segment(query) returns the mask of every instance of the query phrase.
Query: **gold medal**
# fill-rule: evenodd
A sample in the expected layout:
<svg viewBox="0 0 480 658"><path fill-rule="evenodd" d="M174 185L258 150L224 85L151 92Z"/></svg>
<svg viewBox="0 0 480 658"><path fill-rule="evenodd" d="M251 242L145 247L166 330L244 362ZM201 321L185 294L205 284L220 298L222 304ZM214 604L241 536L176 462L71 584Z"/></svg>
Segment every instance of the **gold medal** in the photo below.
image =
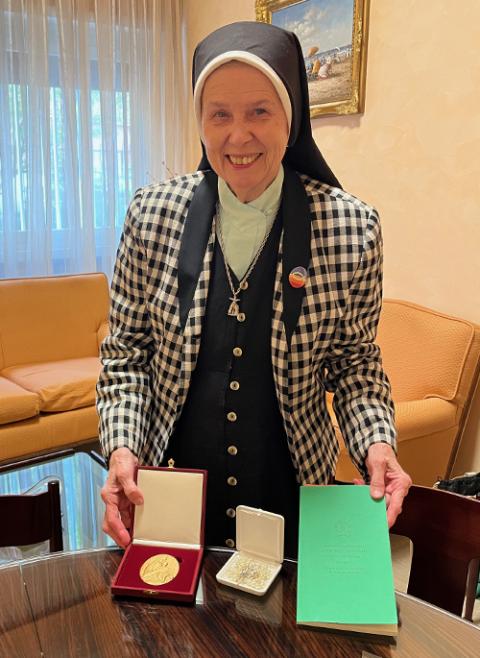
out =
<svg viewBox="0 0 480 658"><path fill-rule="evenodd" d="M159 555L155 555L147 559L141 566L139 574L142 581L150 585L163 585L168 583L176 577L179 571L179 563L177 559L171 555L167 554L161 554Z"/></svg>

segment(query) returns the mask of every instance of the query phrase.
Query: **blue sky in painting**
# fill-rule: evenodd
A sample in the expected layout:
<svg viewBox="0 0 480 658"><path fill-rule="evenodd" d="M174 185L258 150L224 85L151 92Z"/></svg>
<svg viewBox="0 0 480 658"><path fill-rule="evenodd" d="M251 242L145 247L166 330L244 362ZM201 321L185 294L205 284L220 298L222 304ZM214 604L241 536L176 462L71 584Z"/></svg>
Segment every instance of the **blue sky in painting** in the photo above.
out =
<svg viewBox="0 0 480 658"><path fill-rule="evenodd" d="M308 0L272 13L272 23L278 26L296 33L301 43L304 54L313 46L317 46L321 52L346 45L350 45L352 41L352 29L354 0Z"/></svg>

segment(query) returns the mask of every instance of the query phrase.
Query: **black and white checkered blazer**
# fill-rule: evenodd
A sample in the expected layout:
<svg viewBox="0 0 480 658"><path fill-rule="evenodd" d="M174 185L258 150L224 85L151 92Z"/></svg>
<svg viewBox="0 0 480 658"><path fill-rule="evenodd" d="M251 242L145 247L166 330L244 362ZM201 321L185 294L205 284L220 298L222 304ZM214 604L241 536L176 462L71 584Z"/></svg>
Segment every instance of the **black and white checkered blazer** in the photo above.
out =
<svg viewBox="0 0 480 658"><path fill-rule="evenodd" d="M380 353L374 341L381 305L382 242L377 211L345 192L286 169L282 200L283 224L272 304L271 355L276 392L293 460L301 483L327 483L335 469L339 448L326 406L325 391L334 391L334 409L352 459L363 474L367 448L374 442L384 441L395 447L394 413L388 381L382 369ZM100 439L106 456L121 445L130 448L143 463L159 465L184 405L199 351L215 240L217 179L213 172L199 172L138 190L128 210L113 277L110 333L100 348L103 366L97 388L97 406L100 417ZM305 288L293 289L288 282L288 273L299 264L308 270Z"/></svg>

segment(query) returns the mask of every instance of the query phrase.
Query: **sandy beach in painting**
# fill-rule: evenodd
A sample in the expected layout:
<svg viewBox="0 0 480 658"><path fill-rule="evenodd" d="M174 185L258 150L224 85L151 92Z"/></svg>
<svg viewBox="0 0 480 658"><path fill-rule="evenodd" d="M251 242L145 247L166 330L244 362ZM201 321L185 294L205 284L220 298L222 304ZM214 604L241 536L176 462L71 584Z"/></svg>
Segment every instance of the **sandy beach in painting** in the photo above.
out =
<svg viewBox="0 0 480 658"><path fill-rule="evenodd" d="M308 82L308 86L311 106L313 105L336 102L349 99L351 94L351 68L352 60L349 58L343 62L333 63L329 77Z"/></svg>

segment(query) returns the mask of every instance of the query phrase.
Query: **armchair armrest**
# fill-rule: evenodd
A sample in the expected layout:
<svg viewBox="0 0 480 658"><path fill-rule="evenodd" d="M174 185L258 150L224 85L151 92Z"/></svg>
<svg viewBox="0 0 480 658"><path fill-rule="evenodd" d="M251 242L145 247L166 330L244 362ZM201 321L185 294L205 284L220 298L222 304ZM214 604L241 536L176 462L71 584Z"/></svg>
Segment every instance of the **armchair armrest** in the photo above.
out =
<svg viewBox="0 0 480 658"><path fill-rule="evenodd" d="M454 437L458 429L458 424L462 409L454 403L440 398L433 397L424 399L398 402L395 404L398 439L397 447L399 461L415 482L430 486L434 483L438 476L443 477ZM336 422L330 400L327 403L333 422L337 438L340 445L340 453L337 465L336 478L344 482L359 476L351 461Z"/></svg>
<svg viewBox="0 0 480 658"><path fill-rule="evenodd" d="M398 442L400 442L431 434L452 428L457 424L461 410L457 404L437 397L431 397L426 399L407 401L403 401L395 403L396 418L396 424L398 436Z"/></svg>
<svg viewBox="0 0 480 658"><path fill-rule="evenodd" d="M458 422L458 415L460 411L456 404L436 397L419 400L395 402L396 424L399 443L403 441L445 430L454 427ZM344 443L340 434L339 428L332 405L332 395L327 395L327 407L332 420L337 437L340 441L341 448L344 449Z"/></svg>
<svg viewBox="0 0 480 658"><path fill-rule="evenodd" d="M108 321L104 321L100 326L97 331L97 344L99 350L103 341L109 333L109 325Z"/></svg>

